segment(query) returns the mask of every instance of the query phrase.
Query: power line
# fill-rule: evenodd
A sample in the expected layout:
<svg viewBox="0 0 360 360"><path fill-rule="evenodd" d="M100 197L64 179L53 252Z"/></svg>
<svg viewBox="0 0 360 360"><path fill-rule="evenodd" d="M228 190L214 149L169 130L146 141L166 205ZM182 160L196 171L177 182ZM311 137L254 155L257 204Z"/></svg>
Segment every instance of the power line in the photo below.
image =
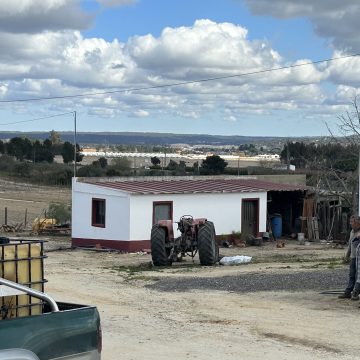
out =
<svg viewBox="0 0 360 360"><path fill-rule="evenodd" d="M109 91L80 94L58 96L54 96L34 98L22 99L4 100L0 100L0 103L30 102L38 101L42 101L62 99L67 99L91 96L105 95L110 94L149 90L155 89L172 87L191 84L208 82L212 81L228 79L259 74L282 70L317 64L334 61L347 58L356 57L360 56L360 52L355 54L347 55L322 60L307 62L308 63L297 64L268 69L261 70L238 74L232 75L227 75L202 79L185 81L181 82L143 87L124 89L113 90Z"/></svg>
<svg viewBox="0 0 360 360"><path fill-rule="evenodd" d="M0 126L10 125L15 124L31 122L36 121L52 118L61 116L65 115L74 114L74 111L70 112L68 112L59 114L51 115L39 118L32 119L28 120L24 120L20 121L5 123L0 123Z"/></svg>

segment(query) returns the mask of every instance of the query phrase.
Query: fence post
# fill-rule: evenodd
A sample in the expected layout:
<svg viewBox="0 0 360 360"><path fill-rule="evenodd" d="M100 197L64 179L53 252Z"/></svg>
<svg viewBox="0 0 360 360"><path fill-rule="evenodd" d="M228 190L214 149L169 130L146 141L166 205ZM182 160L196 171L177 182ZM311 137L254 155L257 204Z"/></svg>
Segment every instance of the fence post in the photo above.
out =
<svg viewBox="0 0 360 360"><path fill-rule="evenodd" d="M5 225L7 225L8 215L7 211L7 207L5 207Z"/></svg>

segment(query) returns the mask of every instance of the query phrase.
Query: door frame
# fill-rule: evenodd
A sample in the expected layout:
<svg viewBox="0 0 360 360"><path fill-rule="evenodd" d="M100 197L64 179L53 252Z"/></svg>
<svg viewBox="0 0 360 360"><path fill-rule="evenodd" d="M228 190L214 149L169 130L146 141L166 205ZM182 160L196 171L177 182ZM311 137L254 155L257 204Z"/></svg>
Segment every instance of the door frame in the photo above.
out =
<svg viewBox="0 0 360 360"><path fill-rule="evenodd" d="M243 221L244 207L244 203L247 202L252 202L256 203L255 208L255 222L256 222L255 226L255 230L256 234L254 236L258 237L260 233L259 232L259 212L260 198L245 198L241 199L241 228L240 230L242 234L243 230Z"/></svg>

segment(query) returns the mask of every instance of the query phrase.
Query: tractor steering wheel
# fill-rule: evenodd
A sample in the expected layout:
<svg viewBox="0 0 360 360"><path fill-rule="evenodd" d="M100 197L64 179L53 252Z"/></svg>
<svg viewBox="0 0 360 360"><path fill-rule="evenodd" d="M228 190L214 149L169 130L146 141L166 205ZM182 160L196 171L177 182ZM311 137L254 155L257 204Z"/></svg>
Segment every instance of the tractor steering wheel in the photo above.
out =
<svg viewBox="0 0 360 360"><path fill-rule="evenodd" d="M181 215L180 221L186 220L184 221L191 221L192 223L193 217L190 215L183 215L182 217Z"/></svg>

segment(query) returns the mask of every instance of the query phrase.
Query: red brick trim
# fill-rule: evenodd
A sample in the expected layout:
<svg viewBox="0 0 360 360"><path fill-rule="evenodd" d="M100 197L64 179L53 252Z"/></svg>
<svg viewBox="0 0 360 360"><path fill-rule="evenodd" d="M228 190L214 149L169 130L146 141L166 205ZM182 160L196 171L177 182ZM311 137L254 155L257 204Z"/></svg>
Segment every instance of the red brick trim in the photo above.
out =
<svg viewBox="0 0 360 360"><path fill-rule="evenodd" d="M134 240L132 241L114 240L94 239L76 238L72 238L72 247L90 247L95 246L98 244L105 248L130 252L142 251L144 249L150 249L151 245L149 240Z"/></svg>

